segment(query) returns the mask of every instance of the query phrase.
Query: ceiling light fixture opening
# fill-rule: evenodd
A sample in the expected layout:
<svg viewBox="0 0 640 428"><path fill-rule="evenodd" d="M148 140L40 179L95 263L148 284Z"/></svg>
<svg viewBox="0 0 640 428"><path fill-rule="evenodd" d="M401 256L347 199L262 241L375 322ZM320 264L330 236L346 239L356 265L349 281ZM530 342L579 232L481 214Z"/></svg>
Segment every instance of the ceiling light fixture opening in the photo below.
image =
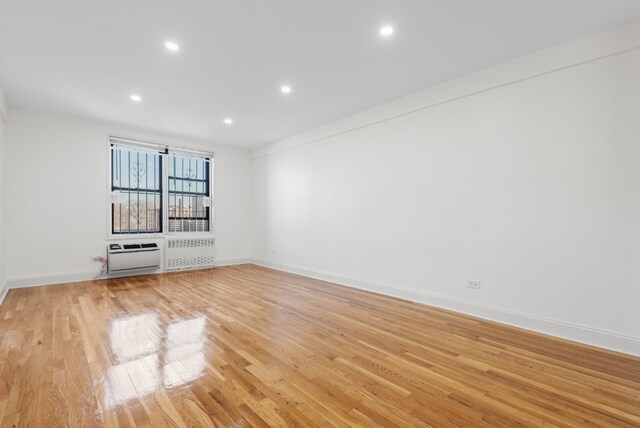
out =
<svg viewBox="0 0 640 428"><path fill-rule="evenodd" d="M176 43L172 41L167 41L165 44L166 49L167 49L174 52L179 50L179 45Z"/></svg>
<svg viewBox="0 0 640 428"><path fill-rule="evenodd" d="M380 35L384 37L388 37L392 35L394 32L394 28L391 26L386 25L388 26L383 26L380 30Z"/></svg>

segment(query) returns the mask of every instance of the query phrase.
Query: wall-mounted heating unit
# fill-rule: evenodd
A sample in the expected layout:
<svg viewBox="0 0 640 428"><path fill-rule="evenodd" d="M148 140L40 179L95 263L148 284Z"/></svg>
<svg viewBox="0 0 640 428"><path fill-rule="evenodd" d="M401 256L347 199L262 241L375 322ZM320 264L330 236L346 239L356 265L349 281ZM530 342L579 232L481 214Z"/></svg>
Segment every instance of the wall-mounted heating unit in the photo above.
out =
<svg viewBox="0 0 640 428"><path fill-rule="evenodd" d="M156 269L160 267L161 263L160 249L156 243L128 244L118 244L108 244L108 273L114 273L147 269Z"/></svg>
<svg viewBox="0 0 640 428"><path fill-rule="evenodd" d="M214 238L176 238L168 237L165 239L166 245L166 271L211 267L215 265L214 246Z"/></svg>

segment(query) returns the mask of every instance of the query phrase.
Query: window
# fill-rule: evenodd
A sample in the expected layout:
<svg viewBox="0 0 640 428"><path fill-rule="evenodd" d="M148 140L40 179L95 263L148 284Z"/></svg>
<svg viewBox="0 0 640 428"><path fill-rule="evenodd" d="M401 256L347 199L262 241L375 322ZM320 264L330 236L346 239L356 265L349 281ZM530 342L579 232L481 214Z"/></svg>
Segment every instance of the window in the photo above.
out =
<svg viewBox="0 0 640 428"><path fill-rule="evenodd" d="M131 147L112 145L111 155L112 177L112 191L119 192L119 202L112 203L112 233L117 234L146 233L160 233L162 229L162 165L160 152L155 153Z"/></svg>
<svg viewBox="0 0 640 428"><path fill-rule="evenodd" d="M211 228L211 159L207 155L185 151L113 137L111 137L111 234L142 234L172 232L209 232Z"/></svg>
<svg viewBox="0 0 640 428"><path fill-rule="evenodd" d="M201 157L188 157L170 154L168 158L168 177L169 181L168 192L169 198L168 221L168 231L173 232L196 232L209 231L210 221L209 208L205 202L209 196L209 159Z"/></svg>

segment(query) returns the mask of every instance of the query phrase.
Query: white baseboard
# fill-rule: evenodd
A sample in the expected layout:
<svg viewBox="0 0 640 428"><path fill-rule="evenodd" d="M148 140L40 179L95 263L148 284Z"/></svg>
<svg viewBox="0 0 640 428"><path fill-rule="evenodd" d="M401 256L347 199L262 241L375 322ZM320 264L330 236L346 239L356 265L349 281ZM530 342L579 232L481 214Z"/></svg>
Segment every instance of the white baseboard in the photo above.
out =
<svg viewBox="0 0 640 428"><path fill-rule="evenodd" d="M85 281L111 279L126 277L167 273L163 270L156 270L154 271L148 271L130 272L98 277L99 272L95 271L69 273L24 277L8 279L5 285L5 291L9 289L48 285L52 285ZM215 267L220 267L251 263L253 259L243 258L236 258L232 259L224 259L216 260ZM171 271L175 273L180 271Z"/></svg>
<svg viewBox="0 0 640 428"><path fill-rule="evenodd" d="M3 282L2 286L0 289L0 305L2 304L4 300L7 295L8 291L8 287L7 287L6 283Z"/></svg>
<svg viewBox="0 0 640 428"><path fill-rule="evenodd" d="M87 281L96 279L99 272L92 271L94 272L80 272L56 274L47 275L31 276L16 278L11 278L6 281L6 289L11 289L47 285L51 285L74 282Z"/></svg>
<svg viewBox="0 0 640 428"><path fill-rule="evenodd" d="M305 268L271 262L254 258L253 263L262 266L326 281L353 288L364 290L425 304L529 330L585 344L636 356L640 356L640 338L633 337L574 324L535 316L505 309L475 303L428 292L410 289L393 285L358 279Z"/></svg>
<svg viewBox="0 0 640 428"><path fill-rule="evenodd" d="M224 259L216 260L216 266L218 267L231 266L244 264L253 263L253 259L249 258L235 258L231 259Z"/></svg>
<svg viewBox="0 0 640 428"><path fill-rule="evenodd" d="M462 313L582 343L632 355L640 356L640 338L633 337L550 319L530 315L453 298L432 293L338 275L320 271L257 259L236 258L216 260L216 266L222 267L250 263L326 281L341 285L421 303ZM16 288L95 280L98 272L76 272L72 273L36 276L8 279L0 292L0 305L6 296L9 289ZM159 274L164 272L140 272L136 274Z"/></svg>

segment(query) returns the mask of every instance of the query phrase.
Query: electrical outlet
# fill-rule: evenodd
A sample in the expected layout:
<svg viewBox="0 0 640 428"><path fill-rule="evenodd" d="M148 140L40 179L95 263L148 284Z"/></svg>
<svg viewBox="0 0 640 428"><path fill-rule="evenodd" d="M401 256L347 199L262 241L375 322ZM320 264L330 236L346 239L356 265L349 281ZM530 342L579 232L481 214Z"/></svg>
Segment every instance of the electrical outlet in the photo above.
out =
<svg viewBox="0 0 640 428"><path fill-rule="evenodd" d="M481 281L477 280L469 280L467 283L467 288L476 289L480 289L481 287Z"/></svg>

